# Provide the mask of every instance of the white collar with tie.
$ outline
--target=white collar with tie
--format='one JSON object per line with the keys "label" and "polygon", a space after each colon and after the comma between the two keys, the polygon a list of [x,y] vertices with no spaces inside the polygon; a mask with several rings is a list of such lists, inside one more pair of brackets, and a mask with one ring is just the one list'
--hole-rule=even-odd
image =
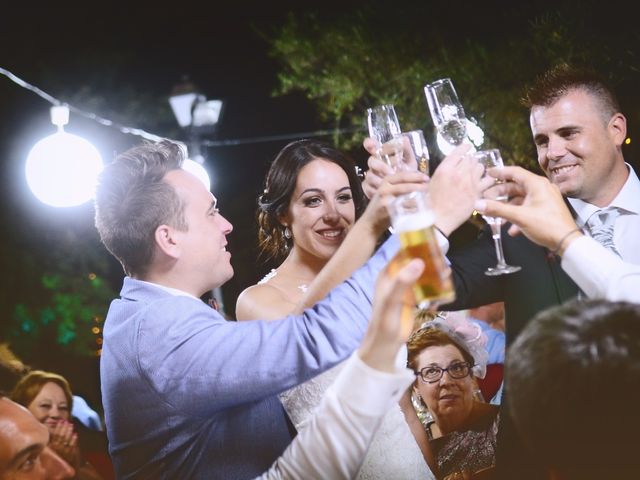
{"label": "white collar with tie", "polygon": [[[616,220],[613,235],[613,242],[617,251],[624,261],[640,265],[640,181],[632,168],[627,164],[629,175],[624,185],[618,194],[607,207],[618,207],[623,213]],[[602,209],[596,206],[578,199],[567,198],[577,215],[576,222],[581,228],[597,212]]]}

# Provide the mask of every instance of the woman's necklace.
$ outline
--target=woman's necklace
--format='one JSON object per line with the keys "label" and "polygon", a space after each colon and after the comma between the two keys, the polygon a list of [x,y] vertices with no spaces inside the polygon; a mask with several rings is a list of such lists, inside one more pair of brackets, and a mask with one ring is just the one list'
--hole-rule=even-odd
{"label": "woman's necklace", "polygon": [[[275,269],[271,269],[271,271],[264,276],[258,283],[259,284],[267,283],[267,282],[278,274],[278,273]],[[305,283],[297,285],[297,289],[304,293],[308,290],[308,284]]]}

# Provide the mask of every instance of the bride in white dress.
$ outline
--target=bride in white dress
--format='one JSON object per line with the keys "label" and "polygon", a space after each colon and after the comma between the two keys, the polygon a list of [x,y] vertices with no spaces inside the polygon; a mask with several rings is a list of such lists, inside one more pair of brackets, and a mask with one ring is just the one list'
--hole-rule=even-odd
{"label": "bride in white dress", "polygon": [[[282,263],[257,284],[244,290],[237,299],[236,320],[278,319],[315,302],[307,293],[308,286],[315,281],[325,286],[326,291],[349,276],[373,251],[379,236],[387,229],[388,221],[383,203],[375,196],[364,216],[366,202],[354,164],[345,154],[322,142],[311,140],[300,140],[284,147],[274,161],[267,176],[264,194],[259,199],[259,240],[262,251],[274,258],[286,257]],[[427,479],[434,478],[414,437],[399,405],[387,413],[370,447],[359,474],[358,479]],[[341,364],[295,388],[283,393],[280,398],[296,429],[302,429],[327,388],[334,381]],[[415,182],[391,186],[384,194],[405,193],[416,188]],[[331,265],[318,276],[343,243],[344,247]],[[417,177],[405,174],[413,182]]]}

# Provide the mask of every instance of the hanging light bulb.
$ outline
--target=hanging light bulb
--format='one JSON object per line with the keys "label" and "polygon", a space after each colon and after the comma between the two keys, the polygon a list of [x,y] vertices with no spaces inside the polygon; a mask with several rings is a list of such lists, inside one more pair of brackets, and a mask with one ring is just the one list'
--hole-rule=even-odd
{"label": "hanging light bulb", "polygon": [[51,122],[59,128],[57,132],[37,142],[28,154],[25,169],[27,182],[34,195],[45,204],[58,207],[67,207],[80,205],[94,197],[97,177],[103,167],[103,162],[99,152],[90,142],[78,136],[65,132],[62,127],[67,124],[69,119],[69,108],[65,106],[53,106],[51,110]]}

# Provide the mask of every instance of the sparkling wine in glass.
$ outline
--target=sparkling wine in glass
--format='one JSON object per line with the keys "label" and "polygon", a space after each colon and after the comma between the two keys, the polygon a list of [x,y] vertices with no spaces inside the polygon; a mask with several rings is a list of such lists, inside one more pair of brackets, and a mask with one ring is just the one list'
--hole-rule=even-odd
{"label": "sparkling wine in glass", "polygon": [[444,78],[425,85],[424,89],[431,117],[438,133],[438,146],[446,155],[457,146],[469,141],[467,131],[467,121],[464,109],[458,97],[452,82],[449,78]]}
{"label": "sparkling wine in glass", "polygon": [[[493,276],[512,273],[522,270],[520,266],[508,265],[505,260],[503,250],[501,238],[501,227],[503,223],[503,218],[483,215],[483,217],[490,227],[492,232],[492,237],[494,241],[497,259],[497,265],[494,267],[489,267],[485,272],[486,275]],[[488,168],[500,168],[504,167],[502,158],[498,149],[490,149],[471,153],[477,161],[484,166],[486,176]],[[495,188],[485,191],[485,197],[494,200],[504,202],[508,202],[508,197]],[[496,184],[502,182],[496,179]]]}
{"label": "sparkling wine in glass", "polygon": [[423,131],[418,129],[404,132],[402,134],[408,142],[410,147],[408,150],[413,156],[413,160],[416,162],[418,170],[424,173],[429,173],[429,154]]}
{"label": "sparkling wine in glass", "polygon": [[367,121],[369,136],[377,141],[379,146],[377,153],[384,161],[396,171],[402,169],[403,163],[403,141],[402,134],[394,106],[389,104],[372,107],[367,109]]}

